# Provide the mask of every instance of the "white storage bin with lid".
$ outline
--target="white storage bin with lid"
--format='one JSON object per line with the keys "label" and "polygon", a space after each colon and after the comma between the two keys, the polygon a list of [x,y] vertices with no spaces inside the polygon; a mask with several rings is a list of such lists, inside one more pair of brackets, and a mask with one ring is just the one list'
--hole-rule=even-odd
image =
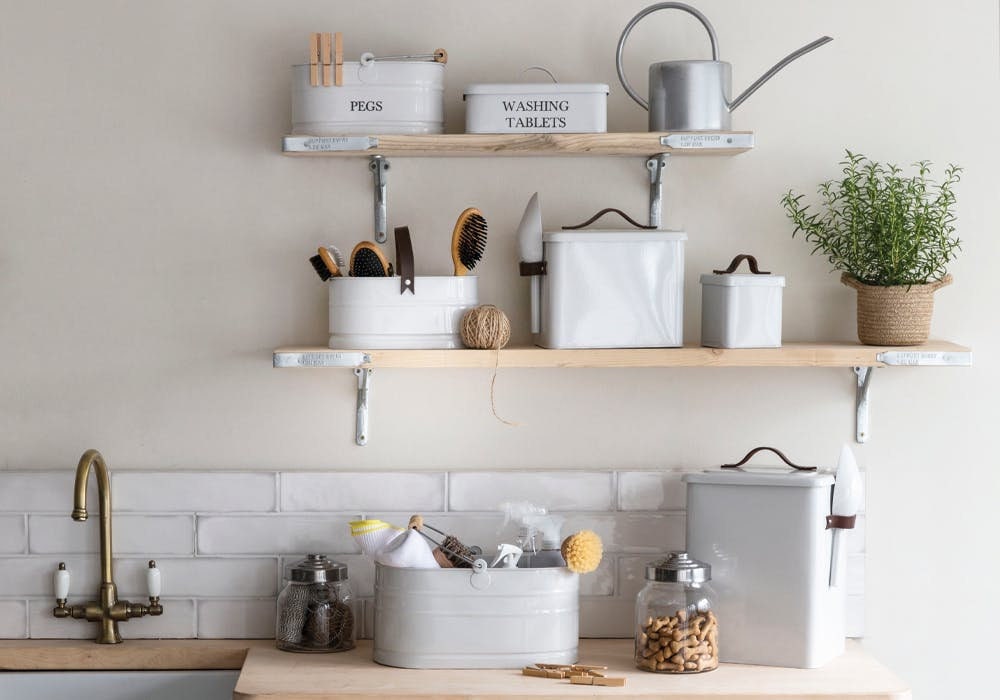
{"label": "white storage bin with lid", "polygon": [[607,99],[609,88],[608,84],[585,83],[517,83],[471,84],[465,88],[463,98],[466,103],[466,133],[605,133],[607,129]]}
{"label": "white storage bin with lid", "polygon": [[[718,594],[716,613],[726,623],[719,626],[719,654],[722,662],[809,668],[822,666],[845,650],[845,587],[843,575],[833,584],[832,567],[845,567],[843,554],[833,561],[833,530],[828,528],[834,482],[833,474],[773,467],[748,469],[721,469],[683,475],[687,486],[687,552],[711,566],[714,586]],[[777,450],[757,447],[739,465],[759,450]]]}
{"label": "white storage bin with lid", "polygon": [[[706,347],[727,348],[763,348],[780,347],[782,338],[782,299],[785,277],[760,271],[753,255],[742,254],[735,257],[727,269],[701,275],[702,297],[702,315],[701,344]],[[751,273],[735,273],[739,265],[745,259],[748,263]]]}
{"label": "white storage bin with lid", "polygon": [[531,568],[493,568],[477,571],[468,568],[434,569],[402,568],[376,564],[373,657],[377,663],[404,668],[519,668],[539,662],[569,664],[577,662],[579,628],[579,576],[564,567]]}
{"label": "white storage bin with lid", "polygon": [[[548,348],[600,348],[677,347],[683,344],[682,328],[685,232],[649,229],[632,222],[637,228],[629,230],[596,229],[551,231],[543,233],[544,272],[540,288],[540,332],[534,336],[536,344]],[[588,222],[609,211],[628,217],[618,210],[604,210]]]}
{"label": "white storage bin with lid", "polygon": [[292,66],[292,133],[302,135],[438,134],[444,130],[444,62],[396,60],[380,60],[376,58],[366,61],[345,61],[342,65],[343,85],[310,85],[310,64]]}

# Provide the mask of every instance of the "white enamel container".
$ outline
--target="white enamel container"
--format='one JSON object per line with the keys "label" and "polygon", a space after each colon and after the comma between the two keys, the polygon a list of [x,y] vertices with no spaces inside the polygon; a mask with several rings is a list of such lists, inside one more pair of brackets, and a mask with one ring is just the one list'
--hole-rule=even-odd
{"label": "white enamel container", "polygon": [[569,664],[576,662],[579,632],[579,576],[562,567],[540,568],[497,568],[475,573],[470,569],[418,569],[393,567],[376,564],[373,660],[384,665],[408,668],[519,668],[539,662]]}
{"label": "white enamel container", "polygon": [[369,277],[334,277],[329,282],[329,347],[337,349],[421,349],[462,347],[459,330],[462,317],[467,310],[478,305],[478,276],[454,276],[428,277],[416,276],[414,280],[414,292],[400,293],[400,277],[373,278]]}
{"label": "white enamel container", "polygon": [[702,333],[701,344],[706,347],[727,348],[765,348],[780,347],[782,342],[782,301],[785,278],[779,275],[761,274],[703,274],[700,278],[702,289]]}
{"label": "white enamel container", "polygon": [[442,133],[444,124],[443,85],[445,64],[431,61],[376,61],[364,65],[359,62],[343,62],[343,86],[310,86],[309,64],[292,66],[292,133],[310,135],[433,134]]}
{"label": "white enamel container", "polygon": [[547,232],[543,234],[544,259],[548,269],[541,282],[541,332],[535,336],[536,344],[548,348],[592,348],[677,347],[683,344],[682,325],[685,233],[677,231],[596,230]]}
{"label": "white enamel container", "polygon": [[607,97],[609,90],[608,84],[554,83],[506,83],[502,84],[473,84],[466,87],[464,94],[466,105],[466,133],[604,133],[607,129]]}
{"label": "white enamel container", "polygon": [[713,585],[718,595],[719,643],[720,660],[724,662],[807,668],[820,667],[844,651],[845,627],[845,584],[831,585],[831,566],[846,566],[842,554],[839,561],[832,561],[832,532],[825,524],[830,511],[834,477],[828,473],[792,472],[777,468],[750,471],[718,470],[687,474],[683,478],[687,485],[687,552],[711,566]]}

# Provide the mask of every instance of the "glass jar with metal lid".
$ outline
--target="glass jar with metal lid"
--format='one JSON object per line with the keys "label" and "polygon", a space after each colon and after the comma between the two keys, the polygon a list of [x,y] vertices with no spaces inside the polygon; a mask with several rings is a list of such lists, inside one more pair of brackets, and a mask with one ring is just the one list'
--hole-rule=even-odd
{"label": "glass jar with metal lid", "polygon": [[646,585],[638,594],[636,604],[635,661],[638,669],[664,673],[697,673],[715,669],[718,665],[718,622],[714,614],[715,594],[710,585],[711,566],[690,557],[686,552],[671,552],[666,559],[650,563],[646,569]]}
{"label": "glass jar with metal lid", "polygon": [[276,645],[278,649],[299,652],[329,652],[344,651],[354,647],[355,628],[347,566],[329,559],[324,555],[310,553],[306,558],[286,568],[284,587],[277,600],[276,632]]}

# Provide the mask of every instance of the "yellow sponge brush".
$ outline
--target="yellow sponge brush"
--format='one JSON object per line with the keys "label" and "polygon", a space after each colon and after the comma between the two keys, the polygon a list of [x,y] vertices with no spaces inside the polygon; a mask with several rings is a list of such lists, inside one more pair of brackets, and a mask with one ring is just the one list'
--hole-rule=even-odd
{"label": "yellow sponge brush", "polygon": [[600,537],[594,532],[590,530],[582,530],[566,538],[561,545],[561,553],[569,569],[576,573],[588,573],[596,570],[601,561],[603,553],[603,546]]}

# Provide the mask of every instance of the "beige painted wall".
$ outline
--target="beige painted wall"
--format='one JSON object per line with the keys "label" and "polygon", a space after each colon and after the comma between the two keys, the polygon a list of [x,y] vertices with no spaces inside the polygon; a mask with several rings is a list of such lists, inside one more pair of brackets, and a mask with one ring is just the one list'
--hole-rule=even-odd
{"label": "beige painted wall", "polygon": [[[352,445],[354,378],[346,371],[272,371],[272,347],[325,342],[325,291],[304,260],[321,239],[347,246],[370,234],[370,178],[364,161],[294,160],[279,155],[279,140],[290,124],[288,64],[302,60],[309,30],[342,30],[348,54],[449,49],[447,128],[462,129],[461,87],[472,81],[512,81],[526,64],[544,64],[565,81],[609,82],[609,129],[642,130],[646,118],[617,85],[612,57],[618,33],[644,0],[531,2],[245,2],[2,2],[0,10],[0,468],[70,468],[85,447],[98,446],[116,468],[479,469],[516,466],[645,468],[718,464],[759,443],[777,443],[802,460],[830,463],[853,430],[853,377],[848,370],[527,370],[502,372],[496,384],[499,411],[523,425],[504,427],[488,413],[488,371],[378,371],[375,377],[370,447]],[[872,440],[856,452],[870,471],[867,646],[912,683],[919,697],[985,697],[994,676],[992,627],[998,622],[995,500],[1000,493],[992,435],[997,387],[994,259],[1000,254],[995,207],[998,191],[998,7],[993,0],[804,2],[703,0],[740,89],[787,51],[825,32],[837,40],[788,69],[735,113],[734,127],[757,131],[758,149],[735,159],[676,159],[669,166],[665,222],[689,230],[685,333],[698,338],[699,275],[747,249],[787,277],[785,339],[853,338],[853,298],[791,232],[776,202],[786,188],[808,189],[833,173],[845,146],[884,160],[958,162],[967,170],[958,194],[964,256],[952,267],[957,283],[939,295],[934,335],[975,346],[976,368],[879,370],[873,381]],[[641,159],[395,159],[390,177],[390,225],[409,224],[424,273],[448,272],[448,234],[459,210],[476,203],[490,218],[491,241],[482,273],[482,299],[504,307],[526,340],[527,284],[515,275],[514,227],[529,193],[540,190],[546,226],[556,227],[612,204],[640,214],[646,205],[646,176]],[[692,19],[660,12],[635,30],[626,60],[637,83],[652,60],[706,55],[705,40]]]}

